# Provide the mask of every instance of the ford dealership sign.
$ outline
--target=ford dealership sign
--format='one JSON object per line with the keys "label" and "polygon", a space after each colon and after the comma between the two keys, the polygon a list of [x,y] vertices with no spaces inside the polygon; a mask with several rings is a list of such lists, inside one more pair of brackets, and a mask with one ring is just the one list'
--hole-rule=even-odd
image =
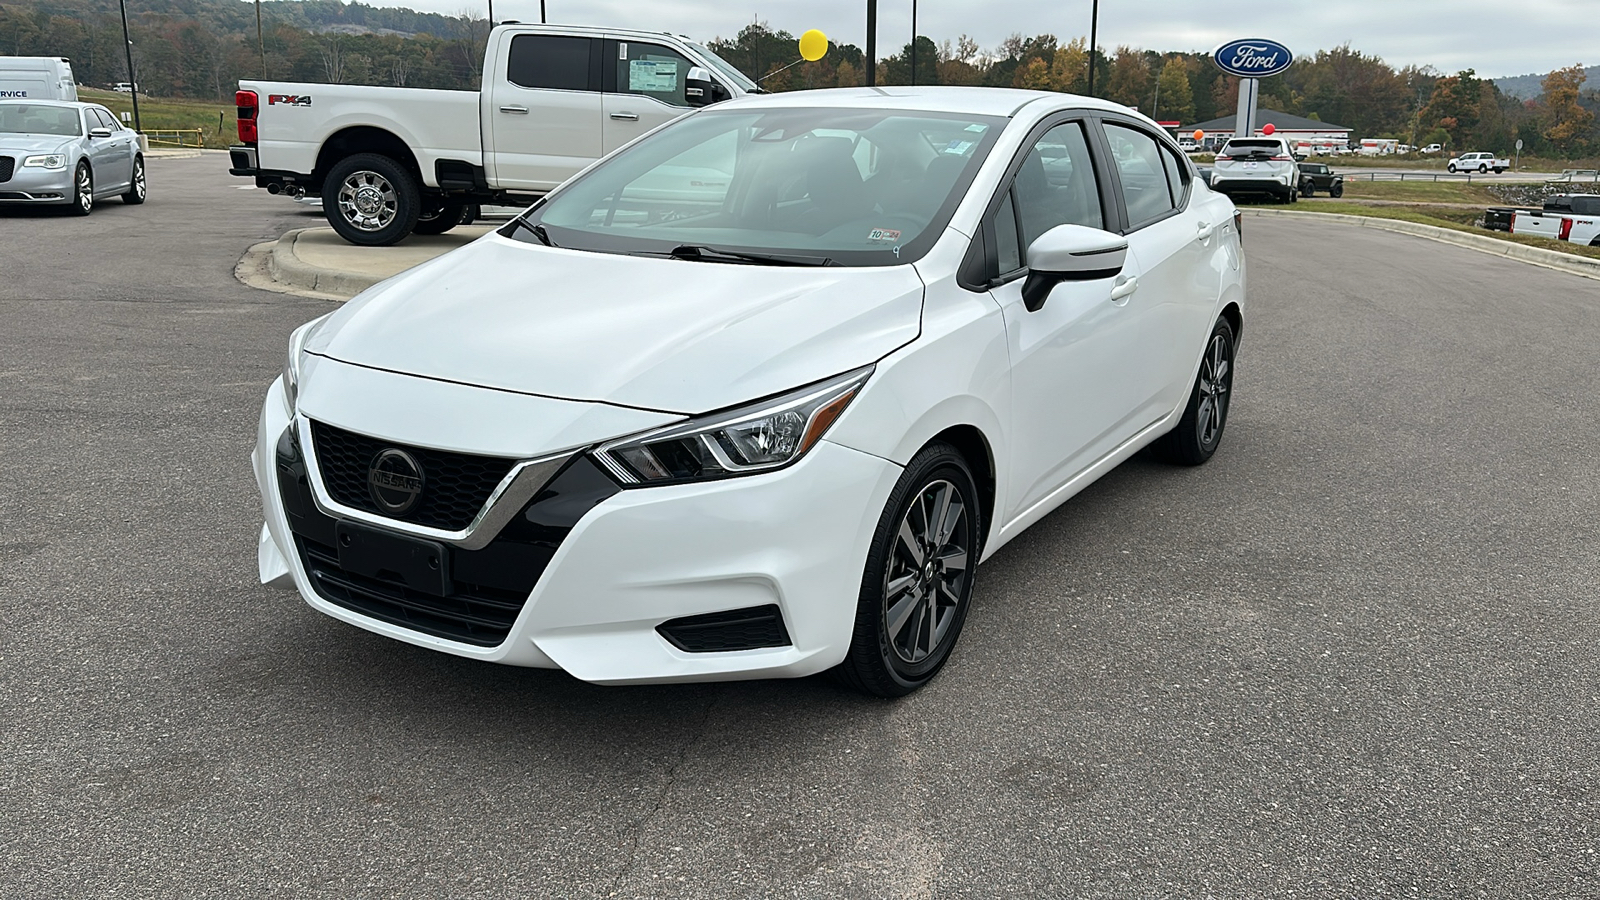
{"label": "ford dealership sign", "polygon": [[1278,74],[1288,69],[1293,61],[1292,53],[1286,46],[1274,41],[1263,39],[1240,39],[1223,44],[1212,52],[1214,63],[1225,73],[1247,78],[1259,78]]}

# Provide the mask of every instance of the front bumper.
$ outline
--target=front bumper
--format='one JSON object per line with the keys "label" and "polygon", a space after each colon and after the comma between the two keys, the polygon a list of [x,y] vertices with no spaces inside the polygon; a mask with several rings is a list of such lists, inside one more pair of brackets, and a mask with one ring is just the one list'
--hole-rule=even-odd
{"label": "front bumper", "polygon": [[0,182],[0,203],[23,203],[47,205],[72,203],[74,198],[74,169],[70,166],[57,170],[21,167],[21,156],[19,155],[11,178],[4,182]]}
{"label": "front bumper", "polygon": [[[773,473],[705,483],[617,491],[585,512],[548,556],[528,563],[543,568],[504,639],[492,647],[448,639],[356,612],[317,593],[292,530],[276,465],[278,441],[290,424],[279,383],[275,383],[264,404],[253,462],[266,520],[257,552],[262,583],[295,588],[310,606],[332,617],[407,643],[488,662],[562,669],[585,681],[613,684],[806,676],[836,666],[848,651],[868,543],[901,468],[892,462],[823,440],[796,465]],[[656,627],[670,620],[771,605],[780,609],[788,645],[722,652],[687,652],[665,638]],[[480,408],[500,393],[460,387]]]}

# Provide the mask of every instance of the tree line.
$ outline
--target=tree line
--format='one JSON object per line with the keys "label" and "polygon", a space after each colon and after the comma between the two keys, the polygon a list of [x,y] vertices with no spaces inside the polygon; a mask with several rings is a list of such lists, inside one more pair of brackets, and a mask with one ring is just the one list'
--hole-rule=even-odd
{"label": "tree line", "polygon": [[[453,17],[321,0],[265,3],[264,31],[258,44],[252,6],[232,0],[138,0],[130,5],[130,25],[141,86],[150,94],[227,100],[241,78],[471,90],[478,86],[489,23],[468,13]],[[1540,98],[1525,101],[1509,95],[1470,69],[1448,75],[1426,66],[1397,69],[1346,44],[1303,57],[1286,72],[1262,81],[1259,106],[1349,127],[1353,137],[1393,138],[1416,145],[1439,143],[1455,150],[1487,149],[1503,152],[1521,138],[1528,152],[1562,158],[1600,154],[1600,92],[1585,84],[1581,65],[1547,75]],[[902,85],[915,82],[1088,92],[1089,55],[1085,39],[1016,35],[987,50],[965,35],[939,43],[923,35],[877,62],[877,84]],[[1095,94],[1185,126],[1234,113],[1239,81],[1214,68],[1205,53],[1149,50],[1120,46],[1095,53]],[[0,54],[70,56],[80,83],[102,85],[129,80],[122,50],[120,20],[111,0],[38,0],[0,6]],[[757,21],[730,38],[708,41],[709,48],[773,91],[855,86],[864,82],[865,54],[853,44],[838,44],[819,62],[799,62],[795,35]]]}

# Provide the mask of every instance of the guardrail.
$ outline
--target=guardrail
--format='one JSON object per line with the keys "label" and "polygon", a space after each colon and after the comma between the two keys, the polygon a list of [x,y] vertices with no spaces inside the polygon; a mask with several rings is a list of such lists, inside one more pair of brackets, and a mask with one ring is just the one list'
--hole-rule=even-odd
{"label": "guardrail", "polygon": [[[1370,182],[1391,181],[1448,182],[1472,183],[1475,177],[1481,180],[1487,177],[1481,174],[1467,173],[1363,172],[1358,174],[1343,170],[1342,174],[1346,182],[1366,180]],[[1564,170],[1562,174],[1545,179],[1547,183],[1600,183],[1600,170]],[[1496,183],[1505,183],[1505,178],[1495,178]]]}
{"label": "guardrail", "polygon": [[203,129],[148,129],[143,132],[150,143],[176,146],[203,148]]}

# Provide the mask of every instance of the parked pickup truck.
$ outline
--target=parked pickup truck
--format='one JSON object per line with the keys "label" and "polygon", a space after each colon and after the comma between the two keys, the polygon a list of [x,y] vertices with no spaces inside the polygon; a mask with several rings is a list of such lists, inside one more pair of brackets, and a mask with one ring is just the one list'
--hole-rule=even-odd
{"label": "parked pickup truck", "polygon": [[249,177],[272,193],[322,197],[326,219],[345,240],[361,245],[390,245],[412,233],[437,234],[459,225],[473,204],[524,204],[557,186],[600,157],[696,107],[761,90],[749,78],[699,44],[667,34],[583,27],[528,25],[508,21],[491,30],[479,92],[242,80],[237,96],[239,144],[230,148],[232,175]]}
{"label": "parked pickup truck", "polygon": [[1563,194],[1545,199],[1542,210],[1516,209],[1509,230],[1515,234],[1533,235],[1600,247],[1600,195],[1586,194]]}
{"label": "parked pickup truck", "polygon": [[1510,168],[1511,164],[1509,159],[1497,158],[1492,153],[1484,152],[1472,152],[1450,159],[1447,165],[1447,170],[1453,174],[1459,171],[1484,173],[1492,170],[1496,175]]}

